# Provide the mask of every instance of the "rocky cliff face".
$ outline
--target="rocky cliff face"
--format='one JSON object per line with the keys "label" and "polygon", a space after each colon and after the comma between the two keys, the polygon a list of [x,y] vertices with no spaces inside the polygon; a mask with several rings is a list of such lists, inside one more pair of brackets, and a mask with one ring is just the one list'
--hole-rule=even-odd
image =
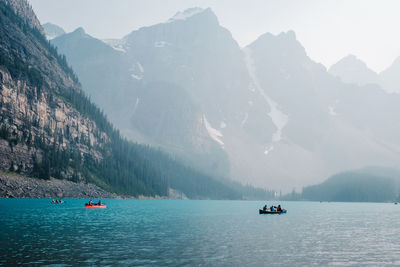
{"label": "rocky cliff face", "polygon": [[[35,159],[41,159],[43,153],[40,148],[34,147],[38,142],[48,145],[52,145],[63,149],[74,147],[80,152],[82,156],[89,155],[99,161],[103,158],[95,148],[100,146],[109,140],[106,134],[98,130],[94,122],[83,116],[75,109],[59,98],[55,97],[28,84],[24,81],[12,79],[11,75],[3,69],[0,69],[0,109],[1,115],[0,119],[2,135],[8,141],[2,140],[1,145],[2,145],[0,165],[3,169],[9,169],[28,173],[32,171]],[[69,178],[70,175],[64,174]]]}
{"label": "rocky cliff face", "polygon": [[[1,58],[0,79],[0,120],[2,144],[0,163],[1,168],[29,173],[33,171],[35,161],[41,161],[44,147],[53,146],[60,150],[68,149],[83,156],[88,155],[94,159],[100,161],[102,157],[98,149],[110,140],[107,135],[99,130],[94,122],[80,113],[72,104],[65,101],[65,97],[72,94],[79,95],[80,89],[73,74],[61,57],[57,55],[41,36],[36,36],[34,31],[24,30],[15,22],[22,18],[26,25],[39,30],[41,27],[36,17],[26,1],[13,1],[5,0],[1,3],[2,13],[0,17],[2,25],[0,29]],[[71,178],[72,172],[61,172],[61,177]],[[17,17],[10,13],[8,6],[17,13]]]}
{"label": "rocky cliff face", "polygon": [[1,0],[5,3],[10,6],[15,13],[16,14],[20,17],[32,28],[37,29],[40,33],[44,34],[44,31],[30,4],[27,1],[23,0]]}

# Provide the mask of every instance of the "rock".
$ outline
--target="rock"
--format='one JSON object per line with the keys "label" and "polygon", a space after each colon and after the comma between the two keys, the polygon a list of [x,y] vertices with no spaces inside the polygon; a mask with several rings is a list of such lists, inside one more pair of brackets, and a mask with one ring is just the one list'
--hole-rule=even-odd
{"label": "rock", "polygon": [[14,173],[0,171],[0,197],[11,198],[17,197],[22,198],[30,197],[31,198],[119,198],[119,196],[113,193],[108,192],[93,184],[76,183],[66,180],[58,180],[53,178],[48,181],[32,178]]}

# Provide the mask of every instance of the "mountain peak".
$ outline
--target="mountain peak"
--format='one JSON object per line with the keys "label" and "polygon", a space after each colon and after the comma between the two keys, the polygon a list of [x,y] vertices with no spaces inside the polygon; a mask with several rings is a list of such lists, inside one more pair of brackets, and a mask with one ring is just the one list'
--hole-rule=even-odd
{"label": "mountain peak", "polygon": [[298,46],[302,45],[297,41],[295,32],[292,30],[290,30],[286,32],[282,32],[277,35],[268,32],[263,34],[255,41],[253,43],[259,42],[264,43],[281,43],[290,44]]}
{"label": "mountain peak", "polygon": [[64,29],[57,25],[50,23],[46,23],[42,25],[42,26],[45,32],[46,38],[49,40],[51,40],[55,38],[64,34],[66,34],[65,33]]}
{"label": "mountain peak", "polygon": [[85,28],[79,27],[73,31],[72,34],[81,36],[85,36],[87,35],[84,29]]}
{"label": "mountain peak", "polygon": [[198,20],[207,21],[218,24],[218,19],[214,12],[210,9],[212,8],[208,8],[192,7],[194,8],[190,8],[183,11],[178,12],[172,17],[167,21],[167,23],[171,23],[181,21],[187,21]]}
{"label": "mountain peak", "polygon": [[270,33],[266,33],[262,35],[256,40],[248,46],[252,50],[265,50],[272,54],[276,56],[280,55],[281,56],[293,58],[300,58],[304,59],[308,57],[304,48],[296,38],[295,31],[290,30],[286,32],[281,32],[280,34],[276,35]]}
{"label": "mountain peak", "polygon": [[364,62],[358,58],[354,55],[352,54],[350,54],[346,56],[330,67],[333,68],[334,66],[341,65],[345,66],[348,68],[360,68],[360,67],[364,68],[368,68],[365,62]]}
{"label": "mountain peak", "polygon": [[283,39],[291,40],[296,41],[296,35],[294,31],[292,30],[290,30],[286,32],[282,32],[277,36]]}
{"label": "mountain peak", "polygon": [[174,46],[178,47],[182,45],[195,44],[199,44],[197,40],[211,40],[216,38],[220,38],[237,46],[229,31],[224,28],[220,25],[217,17],[210,8],[202,9],[204,8],[191,8],[177,13],[172,18],[165,22],[141,28],[132,32],[123,38],[123,42],[124,44],[122,48],[126,51],[133,51],[133,47],[142,46],[161,48]]}
{"label": "mountain peak", "polygon": [[168,22],[171,22],[179,20],[185,20],[203,13],[209,13],[214,14],[211,9],[212,8],[203,9],[205,8],[196,7],[192,7],[194,8],[189,8],[183,11],[180,11],[176,13],[173,17],[168,20]]}
{"label": "mountain peak", "polygon": [[361,85],[372,84],[370,83],[376,84],[380,83],[379,79],[378,74],[373,71],[374,70],[369,69],[365,62],[364,62],[354,55],[350,54],[343,58],[329,68],[329,73],[340,78],[343,82],[347,83],[351,83]]}
{"label": "mountain peak", "polygon": [[350,55],[346,56],[333,65],[329,69],[329,73],[340,78],[343,82],[347,83],[351,83],[361,85],[372,84],[370,83],[376,84],[380,84],[380,80],[377,73],[370,69],[365,62],[361,60],[354,55]]}

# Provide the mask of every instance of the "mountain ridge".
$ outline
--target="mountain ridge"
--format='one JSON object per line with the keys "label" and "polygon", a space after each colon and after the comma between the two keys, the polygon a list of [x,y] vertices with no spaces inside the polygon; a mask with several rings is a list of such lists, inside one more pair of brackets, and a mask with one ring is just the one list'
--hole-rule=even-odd
{"label": "mountain ridge", "polygon": [[[79,58],[71,65],[90,64],[96,77],[108,77],[117,80],[131,79],[129,84],[114,83],[112,91],[103,86],[104,92],[124,95],[127,104],[120,105],[135,112],[119,113],[131,116],[132,121],[124,123],[124,134],[145,137],[144,142],[155,143],[168,150],[176,149],[182,151],[181,157],[187,157],[198,144],[191,136],[205,135],[219,148],[208,153],[224,152],[229,160],[229,175],[238,181],[269,188],[288,190],[310,184],[344,169],[358,168],[372,164],[393,166],[398,164],[399,145],[395,137],[399,130],[396,124],[399,99],[384,92],[378,85],[370,84],[360,86],[343,82],[332,74],[322,65],[310,59],[293,31],[274,35],[265,33],[244,49],[240,48],[230,33],[218,23],[213,16],[201,16],[201,12],[188,19],[148,26],[132,32],[120,40],[113,40],[124,60],[115,62],[119,66],[124,66],[122,71],[114,76],[101,70],[93,70],[99,66],[93,61],[86,61],[78,55],[84,51],[90,52],[82,40],[76,40],[76,48],[61,49],[62,45],[54,42],[69,58]],[[184,117],[179,110],[183,98],[188,107],[195,107],[196,113],[186,112]],[[195,122],[196,127],[176,128],[162,122],[172,120],[178,125],[185,125],[189,122]],[[150,125],[156,125],[172,139],[166,139],[164,133],[156,134]],[[97,94],[95,101],[107,101],[106,95]],[[148,114],[156,113],[157,109],[164,117],[149,115],[150,120],[145,123]],[[171,94],[166,102],[158,96],[167,92]],[[87,68],[77,72],[82,78],[89,73]],[[154,82],[158,85],[146,91],[146,85]],[[189,139],[188,146],[183,146],[181,141]],[[218,157],[210,165],[219,164]],[[101,79],[101,83],[107,84],[107,79]]]}

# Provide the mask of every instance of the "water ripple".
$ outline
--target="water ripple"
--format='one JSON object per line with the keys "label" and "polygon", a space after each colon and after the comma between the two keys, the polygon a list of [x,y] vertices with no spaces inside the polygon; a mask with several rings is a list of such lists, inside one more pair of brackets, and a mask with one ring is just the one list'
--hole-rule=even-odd
{"label": "water ripple", "polygon": [[50,205],[49,200],[15,199],[0,199],[0,265],[6,265],[89,266],[127,265],[131,266],[158,265],[166,266],[189,265],[208,266],[212,265],[255,266],[265,265],[276,266],[309,266],[400,265],[400,207],[392,204],[364,203],[332,203],[290,202],[282,203],[289,213],[283,215],[258,215],[258,209],[264,203],[247,201],[183,201],[161,200],[105,200],[109,208],[102,210],[84,210],[82,200],[68,200],[64,205]]}

